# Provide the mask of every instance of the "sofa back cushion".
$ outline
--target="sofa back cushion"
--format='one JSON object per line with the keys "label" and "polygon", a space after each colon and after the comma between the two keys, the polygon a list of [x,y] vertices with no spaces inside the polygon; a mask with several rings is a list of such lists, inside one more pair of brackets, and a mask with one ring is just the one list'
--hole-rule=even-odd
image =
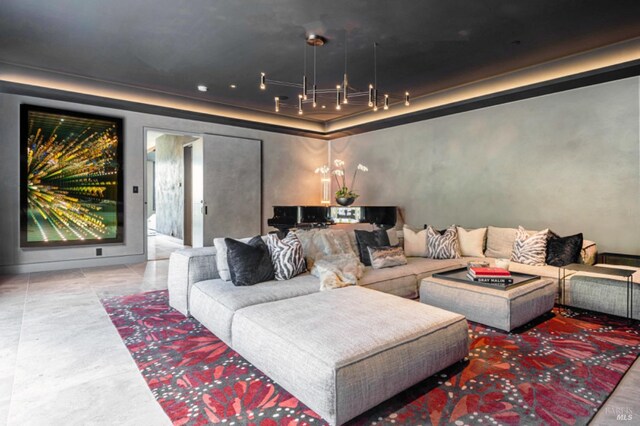
{"label": "sofa back cushion", "polygon": [[517,229],[513,228],[502,228],[489,226],[487,230],[487,247],[485,253],[484,253],[486,257],[511,259],[513,245],[515,241]]}
{"label": "sofa back cushion", "polygon": [[461,256],[478,257],[485,257],[484,252],[484,247],[486,236],[487,228],[480,228],[468,231],[461,227],[457,227],[459,247]]}
{"label": "sofa back cushion", "polygon": [[416,231],[412,228],[404,224],[403,229],[403,242],[405,255],[411,257],[427,257],[427,229]]}

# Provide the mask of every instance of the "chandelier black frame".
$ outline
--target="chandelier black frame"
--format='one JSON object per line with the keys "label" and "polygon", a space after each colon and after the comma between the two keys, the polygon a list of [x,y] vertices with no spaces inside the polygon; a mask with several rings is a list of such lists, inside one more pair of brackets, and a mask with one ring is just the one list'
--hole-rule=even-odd
{"label": "chandelier black frame", "polygon": [[304,114],[303,105],[310,104],[315,109],[319,104],[319,98],[328,99],[335,98],[335,109],[340,111],[344,105],[365,105],[376,111],[381,107],[385,110],[389,110],[391,99],[403,101],[405,106],[410,106],[410,100],[409,92],[405,91],[403,96],[392,96],[385,92],[382,99],[378,97],[377,74],[377,43],[373,43],[374,63],[374,82],[368,85],[368,91],[359,91],[349,84],[347,69],[347,44],[345,38],[345,57],[344,72],[342,84],[338,84],[333,88],[318,88],[316,74],[316,48],[325,45],[328,41],[324,36],[311,34],[307,37],[306,44],[313,47],[313,82],[309,86],[306,70],[306,45],[305,50],[304,70],[302,84],[268,79],[264,72],[260,72],[260,81],[259,88],[266,91],[267,85],[290,87],[302,90],[298,95],[297,105],[283,103],[278,96],[274,97],[275,112],[280,112],[280,108],[297,108],[299,116]]}

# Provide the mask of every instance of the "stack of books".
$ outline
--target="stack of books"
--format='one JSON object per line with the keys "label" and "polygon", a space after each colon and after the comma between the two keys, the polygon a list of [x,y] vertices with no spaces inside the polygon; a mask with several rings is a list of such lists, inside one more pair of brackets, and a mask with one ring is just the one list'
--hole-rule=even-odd
{"label": "stack of books", "polygon": [[467,275],[470,280],[481,283],[497,285],[498,286],[505,286],[513,283],[513,279],[509,271],[503,268],[489,267],[472,267],[474,266],[468,268],[468,273]]}

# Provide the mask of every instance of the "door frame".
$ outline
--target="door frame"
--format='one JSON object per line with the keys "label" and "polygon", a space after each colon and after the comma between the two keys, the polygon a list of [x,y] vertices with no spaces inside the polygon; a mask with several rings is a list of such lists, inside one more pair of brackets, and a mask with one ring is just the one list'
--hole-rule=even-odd
{"label": "door frame", "polygon": [[174,129],[166,129],[158,127],[148,126],[143,126],[143,144],[142,148],[143,156],[143,182],[142,186],[143,208],[143,222],[144,224],[142,228],[143,236],[143,254],[148,261],[148,237],[147,214],[148,210],[147,199],[147,156],[148,136],[150,132],[155,132],[163,134],[178,136],[191,136],[200,138],[204,138],[204,133],[199,132],[185,131]]}

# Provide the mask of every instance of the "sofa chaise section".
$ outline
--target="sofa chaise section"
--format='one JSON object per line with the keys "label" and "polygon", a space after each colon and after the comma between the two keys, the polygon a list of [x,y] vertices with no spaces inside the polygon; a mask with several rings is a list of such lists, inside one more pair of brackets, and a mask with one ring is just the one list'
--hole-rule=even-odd
{"label": "sofa chaise section", "polygon": [[232,324],[232,347],[250,362],[281,385],[331,424],[341,424],[467,356],[469,347],[467,322],[462,315],[369,289],[355,286],[270,303],[255,305],[237,311]]}
{"label": "sofa chaise section", "polygon": [[231,327],[234,315],[238,310],[246,307],[311,294],[319,291],[319,279],[307,273],[285,281],[268,281],[249,286],[235,286],[232,282],[219,279],[208,280],[195,283],[191,289],[190,302],[190,314],[223,341],[232,347]]}

